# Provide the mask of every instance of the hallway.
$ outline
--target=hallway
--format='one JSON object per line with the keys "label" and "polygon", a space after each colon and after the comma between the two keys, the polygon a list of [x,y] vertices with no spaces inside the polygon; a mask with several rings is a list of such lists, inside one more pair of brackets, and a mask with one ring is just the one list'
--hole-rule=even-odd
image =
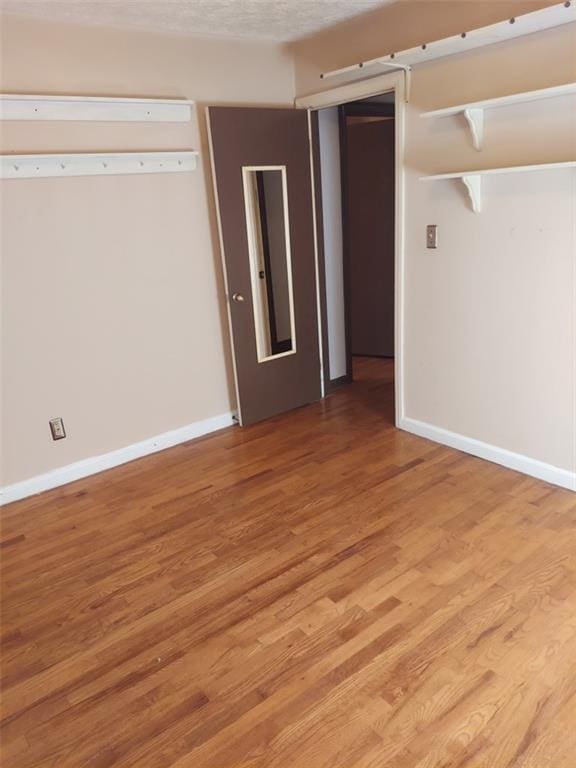
{"label": "hallway", "polygon": [[528,766],[572,768],[576,746],[574,715],[576,688],[576,505],[574,494],[400,431],[393,426],[393,361],[363,358],[355,366],[356,381],[317,403],[245,429],[232,428],[4,508],[2,513],[3,669],[3,757],[9,768],[105,766],[205,768],[496,768]]}

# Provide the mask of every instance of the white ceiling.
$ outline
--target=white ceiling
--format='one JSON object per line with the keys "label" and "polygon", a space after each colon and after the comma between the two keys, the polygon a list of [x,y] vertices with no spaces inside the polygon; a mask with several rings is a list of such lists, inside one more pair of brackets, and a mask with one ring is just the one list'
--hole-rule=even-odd
{"label": "white ceiling", "polygon": [[201,36],[243,38],[257,40],[286,41],[298,39],[347,19],[386,5],[394,0],[0,0],[0,7],[4,12],[29,15],[59,21],[134,27]]}

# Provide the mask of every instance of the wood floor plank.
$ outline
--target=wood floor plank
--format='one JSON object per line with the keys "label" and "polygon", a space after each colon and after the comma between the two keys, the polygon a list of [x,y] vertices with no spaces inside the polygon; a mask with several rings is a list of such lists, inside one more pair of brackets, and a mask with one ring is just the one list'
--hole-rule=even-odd
{"label": "wood floor plank", "polygon": [[576,692],[576,497],[571,493],[397,430],[393,422],[393,361],[366,358],[355,361],[356,380],[323,401],[245,429],[228,429],[4,508],[0,536],[2,592],[2,756],[8,768],[109,768],[498,768],[573,768]]}

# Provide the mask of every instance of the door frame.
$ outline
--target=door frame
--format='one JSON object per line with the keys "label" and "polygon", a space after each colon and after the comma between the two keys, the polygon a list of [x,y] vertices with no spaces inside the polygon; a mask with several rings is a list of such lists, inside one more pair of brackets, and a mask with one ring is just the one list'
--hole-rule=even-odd
{"label": "door frame", "polygon": [[352,331],[351,271],[350,233],[348,203],[348,150],[347,131],[345,111],[345,104],[338,106],[339,151],[340,169],[340,196],[341,202],[343,285],[344,315],[345,331],[344,335],[345,346],[346,372],[344,376],[337,380],[336,386],[353,382]]}
{"label": "door frame", "polygon": [[[405,156],[406,85],[404,72],[400,71],[350,83],[306,96],[296,98],[294,103],[297,108],[308,110],[313,192],[313,200],[316,208],[319,195],[314,188],[314,180],[319,178],[318,160],[320,155],[314,151],[313,123],[311,113],[327,107],[339,107],[347,103],[391,92],[394,92],[395,112],[395,287],[394,293],[395,309],[395,425],[400,428],[405,413],[405,400],[404,389],[405,381],[404,358],[405,332]],[[325,293],[325,281],[319,269],[324,269],[324,254],[320,252],[318,218],[317,211],[314,216],[316,223],[316,262],[317,284],[319,293],[318,314],[322,385],[322,392],[326,393],[327,358],[326,341],[326,298],[321,295],[323,288]]]}

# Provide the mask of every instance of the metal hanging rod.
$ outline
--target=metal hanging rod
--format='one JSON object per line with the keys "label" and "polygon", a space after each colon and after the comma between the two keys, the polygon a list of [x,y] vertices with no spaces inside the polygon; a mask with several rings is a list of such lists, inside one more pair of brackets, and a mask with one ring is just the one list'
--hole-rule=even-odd
{"label": "metal hanging rod", "polygon": [[567,1],[484,27],[463,32],[458,35],[426,43],[410,49],[393,53],[323,73],[319,77],[326,79],[353,73],[359,73],[368,68],[380,66],[397,69],[402,69],[407,72],[415,65],[452,55],[465,52],[480,47],[541,31],[576,21],[576,9],[574,0]]}

